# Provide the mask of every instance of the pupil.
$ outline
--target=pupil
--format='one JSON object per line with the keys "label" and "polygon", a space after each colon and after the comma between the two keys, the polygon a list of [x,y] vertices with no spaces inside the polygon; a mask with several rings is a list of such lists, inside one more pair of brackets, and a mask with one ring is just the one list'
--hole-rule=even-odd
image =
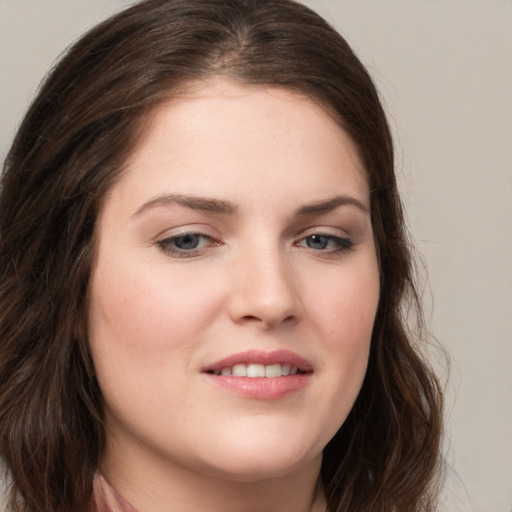
{"label": "pupil", "polygon": [[191,234],[187,234],[182,236],[176,237],[175,241],[175,245],[179,248],[184,250],[197,248],[199,243],[199,239],[198,235]]}
{"label": "pupil", "polygon": [[321,235],[312,235],[308,240],[308,247],[316,249],[325,249],[327,246],[328,241],[326,237]]}

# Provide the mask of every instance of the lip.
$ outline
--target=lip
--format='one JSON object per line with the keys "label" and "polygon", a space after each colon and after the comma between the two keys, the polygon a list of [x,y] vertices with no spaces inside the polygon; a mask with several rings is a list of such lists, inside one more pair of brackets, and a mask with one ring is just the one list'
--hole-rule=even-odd
{"label": "lip", "polygon": [[[212,383],[231,393],[241,397],[267,401],[280,399],[298,392],[308,385],[312,377],[313,367],[309,361],[295,353],[287,350],[279,350],[268,352],[257,350],[250,350],[224,358],[206,366],[202,370],[202,374]],[[239,364],[249,364],[251,363],[268,365],[280,363],[295,366],[300,370],[298,374],[271,378],[263,377],[241,377],[229,375],[218,375],[213,372],[219,372],[222,368],[229,367]]]}
{"label": "lip", "polygon": [[306,359],[291,351],[285,350],[277,350],[268,352],[259,350],[250,350],[232,355],[217,361],[204,367],[201,372],[208,373],[219,371],[226,367],[231,367],[237,364],[249,364],[251,363],[267,365],[276,364],[289,364],[296,367],[302,372],[310,373],[313,369],[312,364]]}

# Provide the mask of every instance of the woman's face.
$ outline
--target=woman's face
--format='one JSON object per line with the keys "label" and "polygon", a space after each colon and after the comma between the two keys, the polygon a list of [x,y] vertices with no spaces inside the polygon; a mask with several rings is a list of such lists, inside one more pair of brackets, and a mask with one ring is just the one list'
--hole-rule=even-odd
{"label": "woman's face", "polygon": [[145,128],[143,136],[119,181],[112,187],[97,224],[99,247],[91,283],[90,346],[105,404],[108,437],[104,463],[114,465],[127,461],[140,468],[156,464],[244,481],[275,477],[308,467],[318,469],[323,448],[345,420],[360,389],[366,370],[373,324],[379,296],[379,275],[369,211],[369,193],[365,172],[354,145],[341,128],[315,102],[284,89],[237,85],[220,79],[204,83],[185,96],[160,105]]}

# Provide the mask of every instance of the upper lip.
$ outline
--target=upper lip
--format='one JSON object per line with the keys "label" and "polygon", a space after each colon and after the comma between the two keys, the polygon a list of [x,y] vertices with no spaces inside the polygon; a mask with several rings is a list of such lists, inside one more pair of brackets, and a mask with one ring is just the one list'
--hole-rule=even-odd
{"label": "upper lip", "polygon": [[280,364],[288,364],[292,366],[296,366],[301,372],[308,372],[312,371],[312,364],[306,359],[293,352],[286,350],[263,351],[259,350],[249,350],[243,352],[237,353],[207,365],[201,370],[204,372],[212,372],[219,371],[227,367],[231,367],[238,364],[261,364],[265,365]]}

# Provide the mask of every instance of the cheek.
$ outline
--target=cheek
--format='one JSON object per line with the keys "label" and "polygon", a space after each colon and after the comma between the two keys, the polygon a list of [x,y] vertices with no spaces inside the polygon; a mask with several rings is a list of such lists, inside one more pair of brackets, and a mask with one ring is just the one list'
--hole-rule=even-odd
{"label": "cheek", "polygon": [[366,372],[372,334],[379,298],[379,275],[376,263],[340,271],[325,280],[324,294],[317,293],[315,300],[311,301],[314,321],[314,329],[318,332],[327,365],[326,370],[333,385],[333,399],[342,401],[351,407],[351,400],[355,400]]}
{"label": "cheek", "polygon": [[98,380],[109,409],[114,416],[129,425],[130,414],[140,416],[142,411],[156,411],[181,397],[179,391],[187,388],[186,375],[194,371],[194,355],[206,338],[207,325],[216,314],[215,286],[192,286],[193,280],[187,271],[170,275],[169,267],[157,271],[153,265],[151,272],[144,271],[144,266],[123,265],[118,259],[116,266],[107,265],[98,266],[91,282],[91,297],[89,315],[89,332],[90,346]]}
{"label": "cheek", "polygon": [[120,351],[119,357],[135,355],[144,359],[157,353],[177,349],[189,340],[194,339],[194,335],[215,311],[216,306],[212,286],[193,286],[194,282],[186,272],[170,275],[166,270],[146,272],[142,266],[129,272],[119,267],[115,270],[99,269],[93,280],[91,297],[90,314],[91,343],[104,345]]}
{"label": "cheek", "polygon": [[325,277],[323,291],[319,289],[310,291],[308,295],[312,297],[311,306],[315,311],[314,315],[323,331],[327,333],[326,339],[345,345],[353,345],[357,346],[364,342],[369,342],[371,336],[379,299],[379,272],[376,264],[363,265],[365,266],[343,269]]}

